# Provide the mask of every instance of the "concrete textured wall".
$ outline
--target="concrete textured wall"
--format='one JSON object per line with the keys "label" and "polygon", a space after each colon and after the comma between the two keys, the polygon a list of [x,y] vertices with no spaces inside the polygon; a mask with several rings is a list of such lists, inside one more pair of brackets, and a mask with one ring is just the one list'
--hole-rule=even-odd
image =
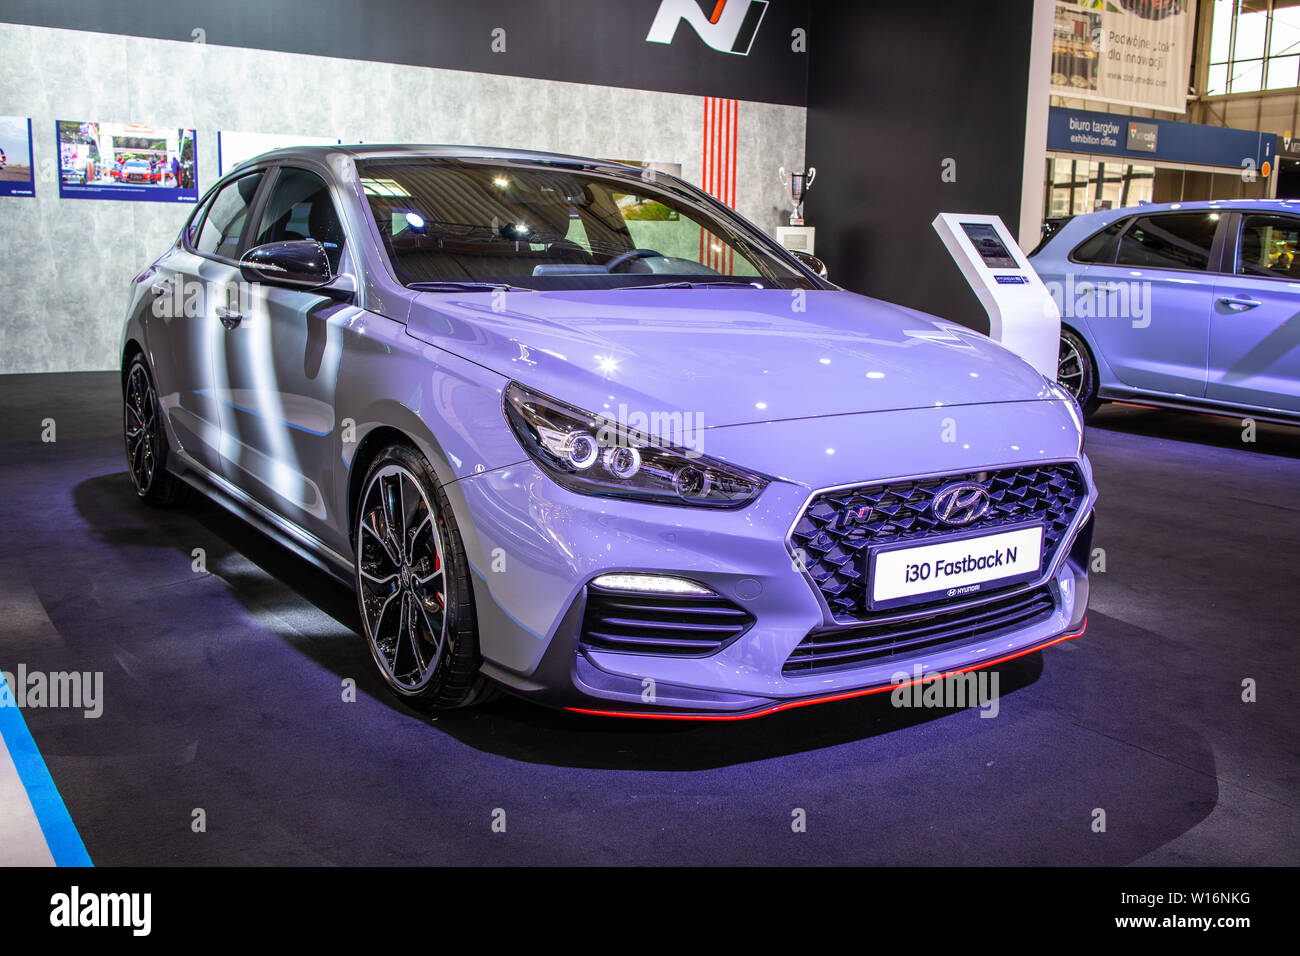
{"label": "concrete textured wall", "polygon": [[[0,114],[32,117],[36,198],[0,197],[0,373],[109,369],[115,366],[129,279],[171,242],[192,205],[59,198],[55,120],[91,120],[196,128],[200,193],[217,179],[217,130],[339,137],[345,142],[417,142],[519,147],[682,164],[684,179],[700,182],[703,158],[703,97],[18,25],[0,23]],[[789,212],[776,168],[803,168],[805,109],[743,101],[739,104],[736,209],[770,232]]]}

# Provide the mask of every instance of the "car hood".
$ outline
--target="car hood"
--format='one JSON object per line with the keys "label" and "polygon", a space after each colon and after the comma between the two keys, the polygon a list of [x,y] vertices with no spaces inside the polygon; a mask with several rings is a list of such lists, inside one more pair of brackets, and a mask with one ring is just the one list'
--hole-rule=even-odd
{"label": "car hood", "polygon": [[793,292],[744,288],[418,294],[408,317],[408,334],[561,400],[595,412],[689,412],[704,427],[885,410],[1053,398],[1043,377],[1026,363],[982,334],[910,309],[842,291]]}

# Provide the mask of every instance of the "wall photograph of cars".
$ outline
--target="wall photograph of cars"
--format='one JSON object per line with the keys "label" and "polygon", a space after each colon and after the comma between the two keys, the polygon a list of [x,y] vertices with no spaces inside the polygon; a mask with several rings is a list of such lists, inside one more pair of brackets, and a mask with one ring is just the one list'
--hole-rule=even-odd
{"label": "wall photograph of cars", "polygon": [[0,196],[31,196],[35,195],[31,141],[31,121],[28,117],[0,116]]}
{"label": "wall photograph of cars", "polygon": [[195,132],[193,128],[161,127],[133,124],[60,120],[57,125],[60,170],[59,185],[61,198],[167,202],[196,202],[198,197],[196,173]]}

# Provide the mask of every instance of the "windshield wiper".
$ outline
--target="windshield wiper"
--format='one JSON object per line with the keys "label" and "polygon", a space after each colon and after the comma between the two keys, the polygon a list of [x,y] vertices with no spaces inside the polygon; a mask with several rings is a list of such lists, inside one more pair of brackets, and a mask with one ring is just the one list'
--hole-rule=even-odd
{"label": "windshield wiper", "polygon": [[468,292],[477,291],[537,291],[529,288],[512,286],[504,283],[499,283],[450,280],[446,281],[420,281],[408,283],[406,287],[421,291],[447,291],[451,292],[464,291]]}
{"label": "windshield wiper", "polygon": [[614,288],[621,290],[655,289],[724,287],[733,288],[767,288],[755,281],[741,281],[741,282],[721,280],[693,281],[681,280],[670,282],[620,286]]}

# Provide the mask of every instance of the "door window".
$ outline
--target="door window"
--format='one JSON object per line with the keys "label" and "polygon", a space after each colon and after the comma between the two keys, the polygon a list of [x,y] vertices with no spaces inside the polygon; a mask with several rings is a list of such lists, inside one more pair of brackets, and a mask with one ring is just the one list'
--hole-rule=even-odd
{"label": "door window", "polygon": [[1280,215],[1244,215],[1242,221],[1235,273],[1239,275],[1280,277],[1294,280],[1300,277],[1300,220]]}
{"label": "door window", "polygon": [[332,272],[337,273],[345,243],[345,234],[325,182],[318,176],[305,170],[294,168],[283,168],[277,177],[262,215],[259,229],[254,245],[261,245],[270,242],[315,239],[324,246]]}
{"label": "door window", "polygon": [[1138,218],[1120,240],[1117,264],[1138,267],[1192,270],[1204,270],[1208,269],[1210,252],[1219,220],[1219,213],[1199,212],[1160,214]]}

